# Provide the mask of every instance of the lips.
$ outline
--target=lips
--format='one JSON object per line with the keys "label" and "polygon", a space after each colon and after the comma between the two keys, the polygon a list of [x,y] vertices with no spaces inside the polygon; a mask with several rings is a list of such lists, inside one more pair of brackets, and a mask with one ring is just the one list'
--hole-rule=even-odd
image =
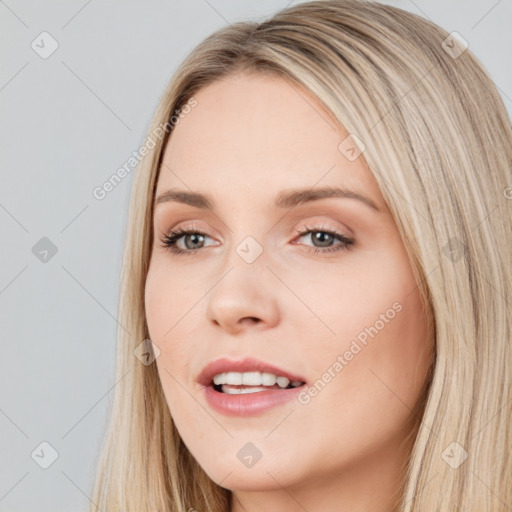
{"label": "lips", "polygon": [[295,381],[306,382],[305,378],[301,376],[267,362],[252,358],[246,358],[242,360],[234,360],[227,358],[221,358],[208,363],[203,369],[196,379],[198,383],[205,387],[210,386],[213,382],[213,378],[216,374],[231,372],[247,372],[254,371],[271,373],[277,376],[282,376],[288,378],[291,382]]}
{"label": "lips", "polygon": [[[196,380],[202,386],[201,393],[202,397],[213,410],[226,416],[237,417],[257,416],[268,412],[275,408],[295,400],[306,382],[303,377],[267,362],[251,358],[240,360],[234,360],[227,358],[222,358],[211,362],[202,370]],[[247,392],[250,386],[241,385],[222,386],[220,392],[216,388],[221,386],[214,386],[213,379],[215,375],[224,373],[228,374],[232,372],[242,373],[253,372],[270,373],[280,377],[285,377],[291,382],[301,382],[300,386],[283,388],[276,384],[272,386],[253,386],[251,390]],[[245,388],[245,392],[241,394],[241,388]]]}

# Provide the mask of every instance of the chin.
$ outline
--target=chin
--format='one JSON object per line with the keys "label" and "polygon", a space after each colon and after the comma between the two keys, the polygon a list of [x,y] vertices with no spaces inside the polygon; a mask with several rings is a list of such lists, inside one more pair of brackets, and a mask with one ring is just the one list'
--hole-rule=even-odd
{"label": "chin", "polygon": [[264,456],[255,464],[251,467],[245,467],[235,456],[234,460],[228,457],[222,464],[218,461],[214,461],[210,464],[202,464],[200,460],[198,462],[211,480],[222,487],[234,491],[266,491],[292,485],[297,481],[296,475],[290,475],[291,462],[287,461],[282,461],[274,459],[268,463],[264,463]]}

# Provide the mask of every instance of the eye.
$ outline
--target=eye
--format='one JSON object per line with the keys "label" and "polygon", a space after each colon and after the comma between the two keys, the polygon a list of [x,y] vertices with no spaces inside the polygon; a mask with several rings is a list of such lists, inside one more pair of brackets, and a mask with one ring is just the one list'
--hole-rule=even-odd
{"label": "eye", "polygon": [[[206,234],[194,229],[186,229],[178,228],[172,230],[163,237],[161,246],[169,250],[174,254],[183,255],[191,255],[196,253],[201,247],[194,247],[195,244],[204,243],[204,238],[208,236]],[[178,247],[177,243],[182,237],[186,241],[188,236],[191,236],[189,245],[185,241],[185,250]]]}
{"label": "eye", "polygon": [[[307,252],[324,253],[330,253],[349,248],[354,244],[354,240],[340,233],[321,227],[306,227],[305,230],[296,230],[299,234],[301,238],[309,236],[313,243],[320,245],[306,246]],[[178,228],[172,230],[165,235],[161,241],[163,247],[167,249],[174,254],[181,255],[192,255],[197,253],[204,245],[196,247],[197,244],[204,244],[205,237],[210,238],[206,234],[195,229],[186,229]],[[178,241],[184,238],[185,248],[178,247]],[[333,247],[331,244],[336,238],[341,242]],[[186,240],[190,240],[189,244]]]}
{"label": "eye", "polygon": [[[354,240],[338,232],[329,230],[323,227],[306,227],[304,231],[297,230],[301,238],[304,237],[309,236],[313,243],[320,245],[307,246],[307,252],[324,253],[331,253],[336,251],[349,249],[354,244]],[[335,238],[341,242],[333,247],[331,244]]]}

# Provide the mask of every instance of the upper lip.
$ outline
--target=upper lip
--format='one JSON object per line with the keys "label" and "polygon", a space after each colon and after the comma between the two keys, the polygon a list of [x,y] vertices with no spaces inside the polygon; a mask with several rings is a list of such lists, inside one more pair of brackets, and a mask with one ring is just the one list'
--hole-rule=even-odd
{"label": "upper lip", "polygon": [[212,382],[215,375],[225,372],[246,372],[253,371],[266,372],[281,376],[287,377],[292,382],[296,381],[305,382],[304,378],[272,364],[264,361],[252,358],[246,358],[239,360],[235,360],[227,358],[222,358],[209,362],[197,377],[196,381],[204,386],[209,386]]}

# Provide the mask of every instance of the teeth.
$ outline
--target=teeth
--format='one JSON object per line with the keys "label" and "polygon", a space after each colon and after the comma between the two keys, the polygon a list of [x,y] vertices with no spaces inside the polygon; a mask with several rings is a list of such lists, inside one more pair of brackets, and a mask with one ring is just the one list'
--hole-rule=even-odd
{"label": "teeth", "polygon": [[262,384],[262,379],[263,381],[261,374],[258,372],[246,372],[240,375],[242,375],[242,385],[258,386]]}
{"label": "teeth", "polygon": [[227,394],[242,394],[253,393],[268,390],[264,387],[241,388],[232,388],[224,386],[222,386],[222,391]]}
{"label": "teeth", "polygon": [[227,372],[229,373],[225,373],[224,382],[225,384],[236,385],[241,385],[242,383],[242,375],[241,373],[233,372]]}
{"label": "teeth", "polygon": [[[280,388],[287,388],[290,384],[290,380],[283,376],[277,376],[271,373],[254,371],[252,372],[226,372],[215,375],[212,382],[216,385],[221,385],[225,384],[232,385],[261,386],[273,386],[277,383]],[[303,383],[300,380],[291,382],[292,387],[297,387]],[[242,392],[256,392],[252,390],[244,391]]]}
{"label": "teeth", "polygon": [[225,373],[221,373],[214,376],[213,381],[215,385],[219,385],[224,378],[225,377]]}
{"label": "teeth", "polygon": [[288,378],[284,377],[277,377],[277,383],[280,387],[285,388],[289,385],[290,381]]}
{"label": "teeth", "polygon": [[265,386],[271,386],[275,385],[277,381],[277,377],[273,374],[269,373],[262,373],[261,376],[262,384]]}

